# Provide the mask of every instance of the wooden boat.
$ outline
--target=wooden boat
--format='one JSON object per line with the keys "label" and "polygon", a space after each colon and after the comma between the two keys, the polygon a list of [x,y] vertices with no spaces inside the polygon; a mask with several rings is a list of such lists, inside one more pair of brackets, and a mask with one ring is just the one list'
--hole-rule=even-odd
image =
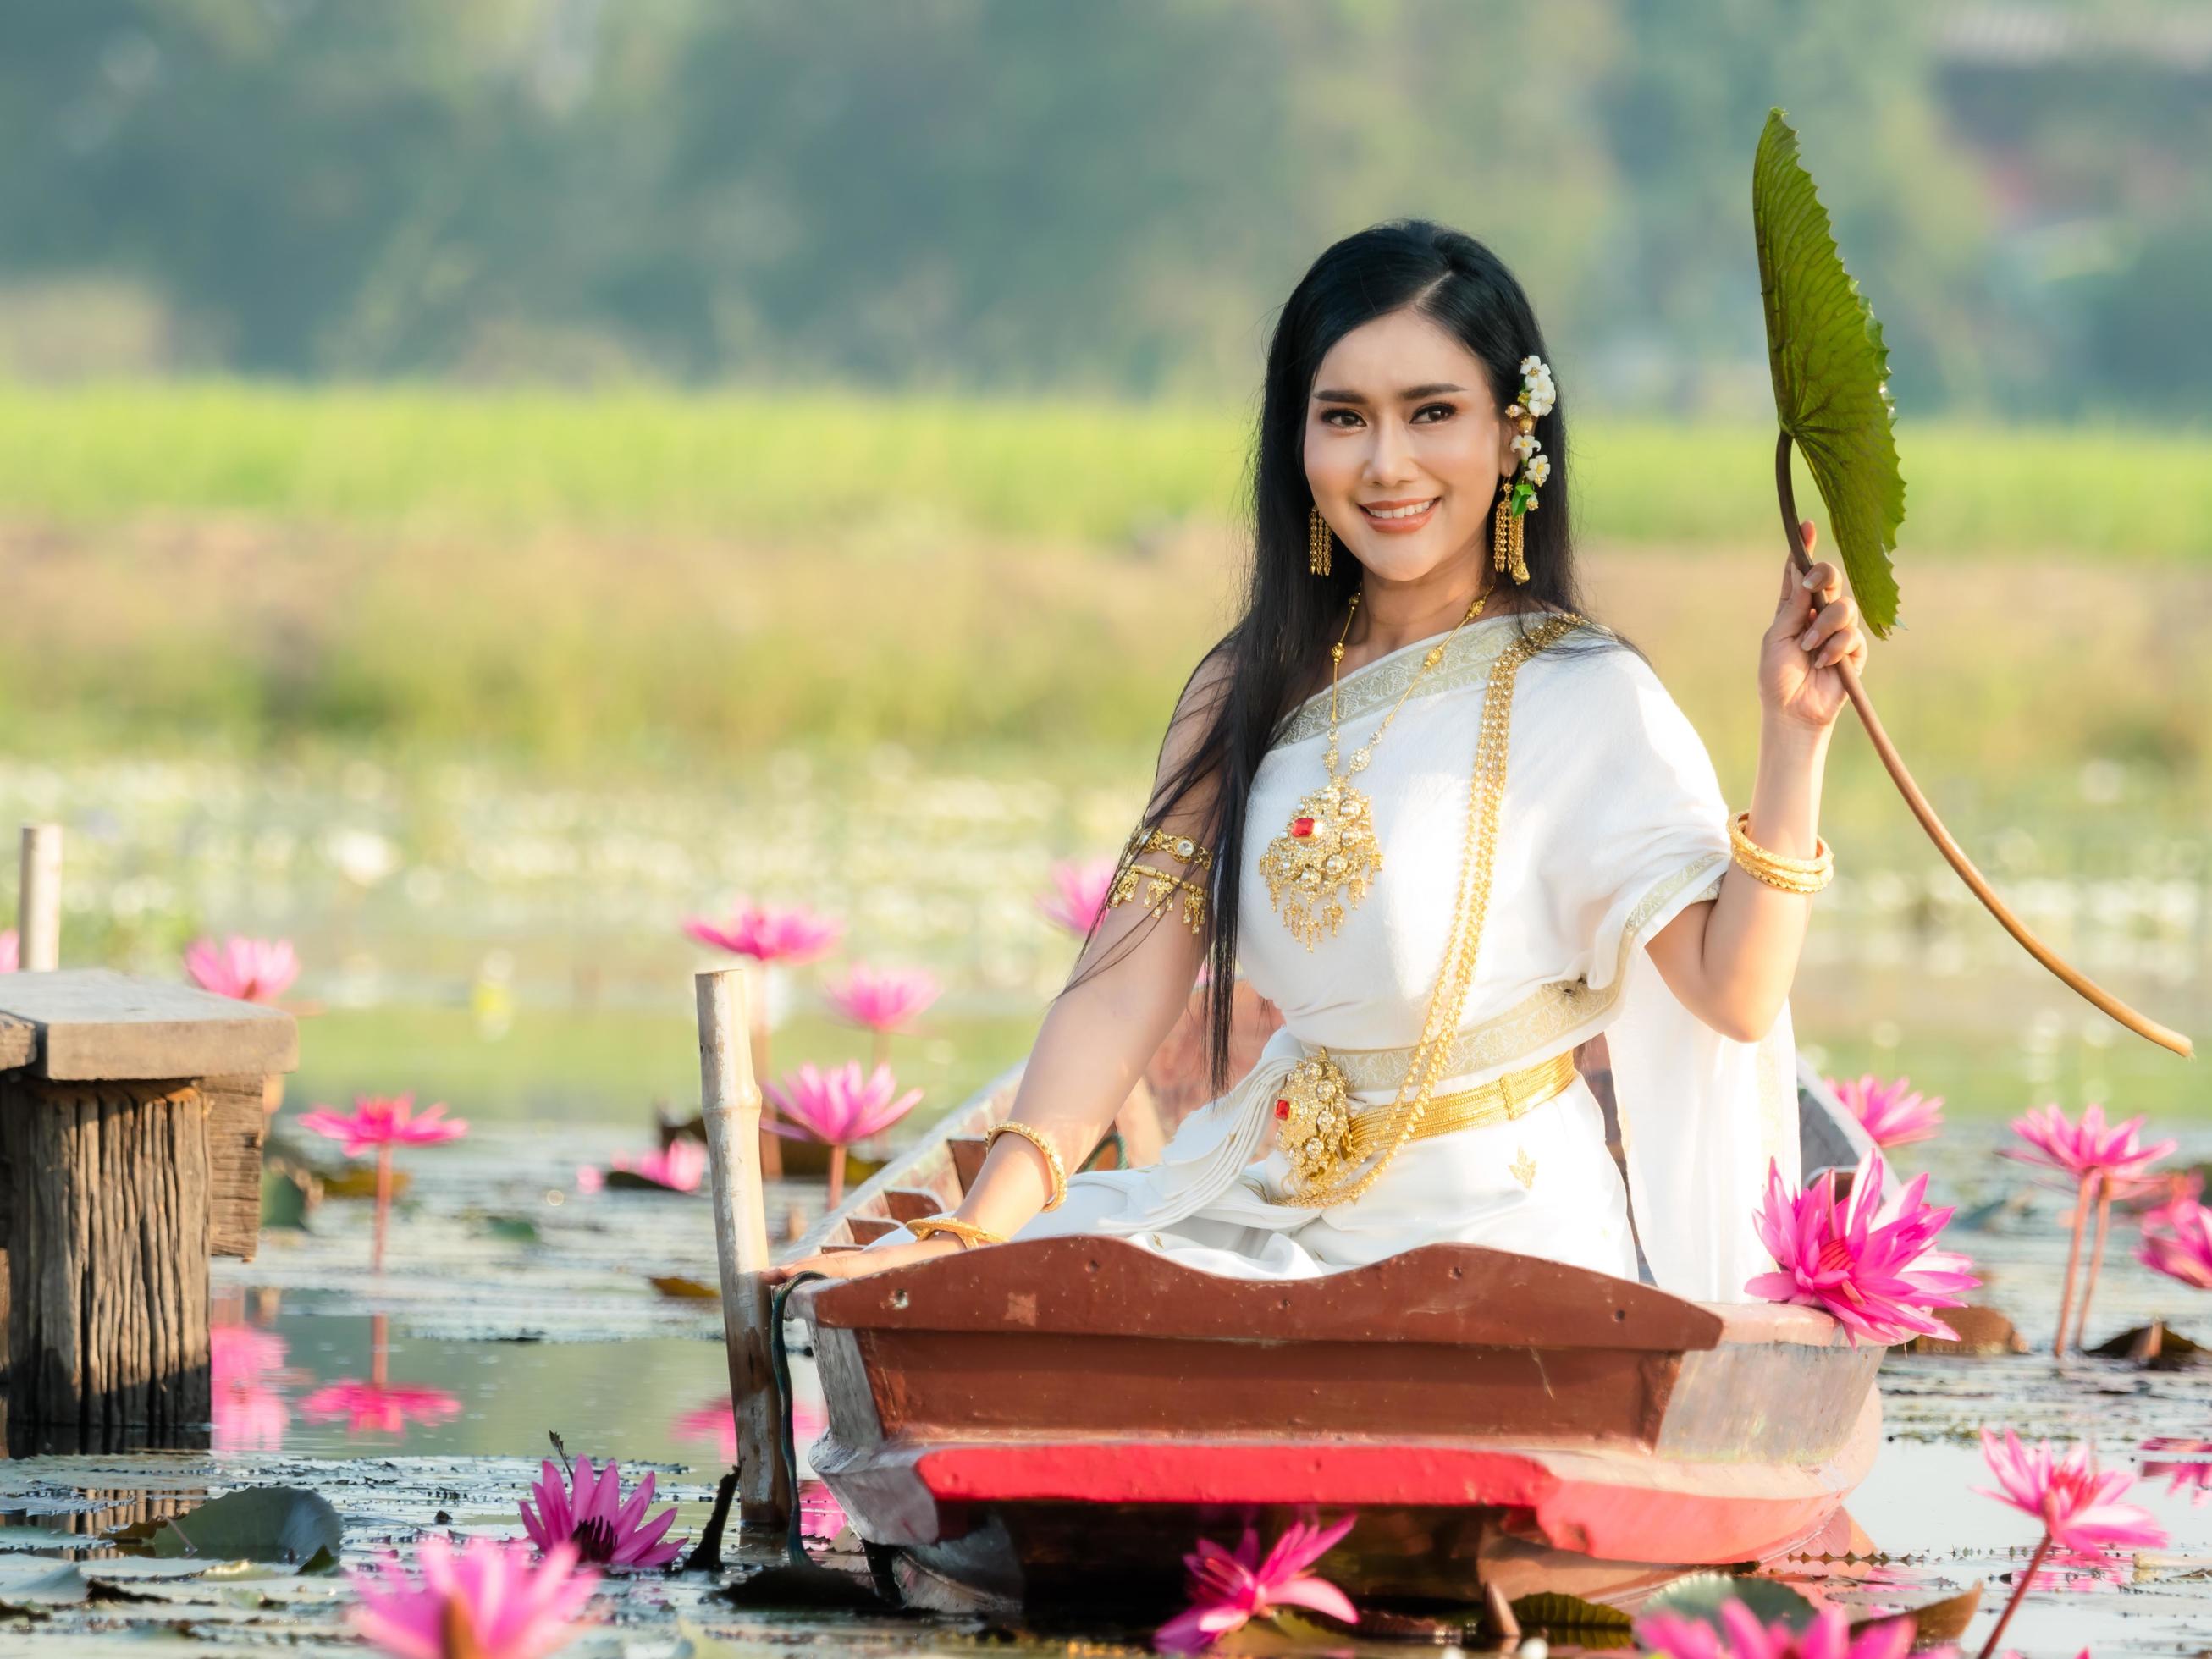
{"label": "wooden boat", "polygon": [[[1020,1243],[796,1291],[788,1310],[811,1333],[830,1425],[810,1455],[872,1556],[912,1605],[943,1609],[1171,1602],[1196,1535],[1232,1541],[1247,1519],[1267,1531],[1307,1509],[1358,1520],[1322,1569],[1357,1597],[1417,1604],[1551,1589],[1626,1601],[1684,1571],[1845,1547],[1853,1534],[1840,1505],[1869,1467],[1879,1440],[1878,1347],[1850,1346],[1835,1322],[1808,1308],[1697,1304],[1599,1273],[1467,1245],[1432,1246],[1362,1268],[1291,1284],[1223,1280],[1112,1237],[1064,1237]],[[1018,1066],[854,1194],[793,1251],[860,1248],[903,1221],[954,1207],[981,1165],[985,1131],[1012,1107]],[[1806,1097],[1809,1165],[1854,1156],[1815,1084]],[[1238,1010],[1238,1064],[1247,1066],[1273,1023],[1264,1005]],[[1164,1076],[1150,1092],[1174,1115],[1196,1103],[1189,1077]],[[1188,1073],[1194,1032],[1182,1030],[1163,1055]],[[1118,1156],[1111,1137],[1092,1167]]]}

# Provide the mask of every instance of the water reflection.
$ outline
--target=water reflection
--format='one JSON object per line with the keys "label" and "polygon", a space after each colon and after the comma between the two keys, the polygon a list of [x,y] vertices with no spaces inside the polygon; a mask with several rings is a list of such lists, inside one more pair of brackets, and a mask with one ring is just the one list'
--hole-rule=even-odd
{"label": "water reflection", "polygon": [[389,1332],[387,1315],[372,1315],[372,1374],[369,1379],[341,1378],[315,1391],[301,1402],[301,1415],[318,1422],[343,1421],[348,1434],[388,1434],[404,1438],[413,1423],[434,1428],[459,1418],[463,1404],[457,1396],[440,1389],[392,1383],[388,1377]]}

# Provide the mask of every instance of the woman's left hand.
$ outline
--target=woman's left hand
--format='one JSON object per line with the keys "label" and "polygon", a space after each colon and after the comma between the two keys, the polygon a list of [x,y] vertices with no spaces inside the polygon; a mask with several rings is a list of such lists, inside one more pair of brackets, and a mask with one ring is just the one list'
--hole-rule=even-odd
{"label": "woman's left hand", "polygon": [[[1843,592],[1840,573],[1829,562],[1814,562],[1801,579],[1792,562],[1784,564],[1782,592],[1772,623],[1763,636],[1759,672],[1759,694],[1764,712],[1818,732],[1833,724],[1847,698],[1840,665],[1846,661],[1863,674],[1867,655],[1867,641],[1856,603]],[[1813,521],[1806,519],[1800,526],[1806,551],[1809,556],[1817,533]]]}

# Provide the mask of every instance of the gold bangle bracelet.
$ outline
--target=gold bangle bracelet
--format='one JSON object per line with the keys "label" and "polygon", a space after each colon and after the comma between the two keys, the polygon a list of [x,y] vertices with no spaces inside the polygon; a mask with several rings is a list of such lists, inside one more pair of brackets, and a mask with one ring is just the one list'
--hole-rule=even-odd
{"label": "gold bangle bracelet", "polygon": [[1047,1164],[1051,1184],[1051,1193],[1042,1207],[1048,1211],[1057,1207],[1066,1196],[1067,1181],[1063,1161],[1059,1152],[1040,1132],[1027,1124],[1009,1119],[994,1126],[986,1135],[986,1153],[1001,1134],[1012,1133],[1025,1139],[1036,1148]]}
{"label": "gold bangle bracelet", "polygon": [[1832,868],[1833,854],[1827,844],[1816,834],[1816,852],[1813,857],[1802,859],[1773,853],[1750,840],[1748,833],[1749,811],[1737,814],[1731,824],[1731,842],[1771,868],[1809,875],[1824,873]]}
{"label": "gold bangle bracelet", "polygon": [[918,1241],[939,1233],[956,1237],[961,1242],[964,1250],[980,1244],[1000,1244],[1008,1242],[1006,1238],[973,1224],[963,1222],[953,1217],[939,1214],[905,1224]]}
{"label": "gold bangle bracelet", "polygon": [[1827,885],[1833,874],[1833,852],[1816,833],[1816,856],[1802,860],[1771,853],[1750,840],[1747,831],[1749,814],[1747,811],[1730,820],[1729,830],[1732,855],[1735,863],[1755,878],[1778,890],[1809,896]]}

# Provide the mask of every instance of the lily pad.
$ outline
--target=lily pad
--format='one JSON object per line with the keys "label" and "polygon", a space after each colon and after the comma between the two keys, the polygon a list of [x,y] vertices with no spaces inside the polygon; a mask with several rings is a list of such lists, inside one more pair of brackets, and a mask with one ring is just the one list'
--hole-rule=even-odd
{"label": "lily pad", "polygon": [[74,1603],[87,1601],[90,1590],[88,1582],[76,1565],[41,1558],[0,1559],[0,1604],[20,1606],[34,1603]]}
{"label": "lily pad", "polygon": [[1879,321],[1841,260],[1826,211],[1799,156],[1796,136],[1778,108],[1771,111],[1758,146],[1753,167],[1753,211],[1771,376],[1780,428],[1802,452],[1829,512],[1833,538],[1865,623],[1879,637],[1887,637],[1895,623],[1899,597],[1890,560],[1905,514],[1905,489],[1893,436],[1887,353]]}
{"label": "lily pad", "polygon": [[1710,1573],[1689,1576],[1666,1587],[1644,1601],[1638,1611],[1638,1619],[1661,1613],[1698,1620],[1720,1630],[1720,1608],[1732,1601],[1749,1609],[1765,1626],[1784,1620],[1793,1631],[1808,1628],[1817,1614],[1814,1604],[1794,1589],[1769,1579]]}
{"label": "lily pad", "polygon": [[1608,1645],[1601,1641],[1592,1643],[1587,1638],[1600,1632],[1616,1632],[1625,1637],[1632,1626],[1630,1617],[1620,1609],[1592,1602],[1563,1592],[1538,1592],[1515,1600],[1510,1605],[1516,1620],[1525,1632],[1542,1631],[1553,1638],[1571,1638],[1587,1645]]}
{"label": "lily pad", "polygon": [[[167,1523],[153,1538],[155,1553],[163,1557],[187,1556],[222,1561],[244,1560],[297,1564],[301,1571],[327,1571],[335,1562],[342,1544],[342,1523],[335,1509],[317,1493],[295,1486],[240,1490],[215,1499]],[[313,1565],[319,1557],[327,1558],[320,1567]]]}
{"label": "lily pad", "polygon": [[719,1297],[719,1291],[696,1279],[679,1275],[652,1276],[648,1280],[663,1297],[682,1300],[714,1300]]}

